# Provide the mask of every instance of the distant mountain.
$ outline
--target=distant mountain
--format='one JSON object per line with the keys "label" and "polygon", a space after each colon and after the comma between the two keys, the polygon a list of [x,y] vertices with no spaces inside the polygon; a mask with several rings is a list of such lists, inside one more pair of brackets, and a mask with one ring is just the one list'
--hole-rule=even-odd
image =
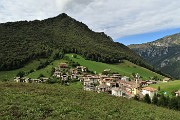
{"label": "distant mountain", "polygon": [[88,59],[109,63],[115,63],[119,62],[124,59],[128,60],[141,66],[145,67],[149,69],[154,69],[140,58],[141,57],[124,45],[119,43],[113,42],[112,38],[103,33],[97,33],[91,30],[84,24],[75,20],[67,15],[68,14],[63,13],[55,17],[40,21],[39,20],[31,21],[27,21],[11,22],[0,24],[0,47],[1,45],[0,54],[0,70],[9,70],[18,68],[22,67],[27,63],[32,60],[37,58],[48,57],[58,51],[58,54],[75,53],[79,54]]}
{"label": "distant mountain", "polygon": [[170,75],[175,78],[180,79],[180,33],[172,35],[156,40],[156,41],[143,44],[133,45],[129,45],[128,47],[133,50],[141,56],[148,62],[154,66],[154,67],[158,68],[165,73],[169,74]]}

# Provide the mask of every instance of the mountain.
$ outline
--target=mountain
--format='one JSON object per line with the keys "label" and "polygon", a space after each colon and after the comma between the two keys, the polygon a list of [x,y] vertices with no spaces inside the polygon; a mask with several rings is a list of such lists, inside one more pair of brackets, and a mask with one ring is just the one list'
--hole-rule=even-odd
{"label": "mountain", "polygon": [[124,45],[120,43],[113,42],[112,38],[103,33],[98,33],[91,30],[86,25],[81,22],[79,22],[72,18],[67,15],[68,14],[63,13],[55,17],[47,19],[41,21],[37,20],[33,21],[27,21],[11,22],[0,24],[0,47],[1,45],[0,54],[0,70],[10,70],[22,67],[29,62],[35,59],[40,58],[47,58],[53,55],[69,53],[76,53],[81,55],[86,58],[91,60],[104,62],[107,63],[116,63],[121,61],[125,59],[149,69],[154,69],[144,61],[141,57]]}
{"label": "mountain", "polygon": [[156,40],[156,41],[143,44],[132,45],[128,46],[129,48],[133,50],[141,56],[148,62],[155,67],[160,69],[163,72],[168,74],[177,79],[180,79],[180,33],[172,35]]}

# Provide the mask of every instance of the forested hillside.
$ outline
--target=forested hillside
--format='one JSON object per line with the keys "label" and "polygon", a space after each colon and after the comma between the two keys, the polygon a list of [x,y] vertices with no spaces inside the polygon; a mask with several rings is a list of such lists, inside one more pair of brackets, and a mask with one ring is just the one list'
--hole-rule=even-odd
{"label": "forested hillside", "polygon": [[91,30],[84,24],[75,20],[64,13],[56,17],[40,21],[37,20],[28,22],[29,21],[11,22],[0,24],[0,47],[1,45],[0,54],[0,70],[9,70],[19,68],[23,66],[28,62],[36,58],[46,58],[50,56],[53,57],[67,53],[77,53],[83,56],[88,59],[109,63],[116,63],[121,61],[119,60],[125,59],[137,64],[145,67],[150,69],[154,69],[145,63],[137,54],[133,52],[127,47],[122,44],[114,42],[111,38],[103,33],[96,33]]}

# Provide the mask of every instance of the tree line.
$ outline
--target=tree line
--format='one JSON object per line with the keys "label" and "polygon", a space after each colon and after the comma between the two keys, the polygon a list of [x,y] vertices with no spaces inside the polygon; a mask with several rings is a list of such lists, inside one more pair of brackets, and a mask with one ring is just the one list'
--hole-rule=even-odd
{"label": "tree line", "polygon": [[[180,111],[180,97],[176,97],[174,96],[172,97],[166,96],[163,94],[154,94],[153,98],[151,99],[149,95],[147,93],[142,100],[143,101],[146,103],[151,104],[152,104],[163,107],[176,110]],[[135,96],[134,99],[136,100],[140,100],[138,96]]]}

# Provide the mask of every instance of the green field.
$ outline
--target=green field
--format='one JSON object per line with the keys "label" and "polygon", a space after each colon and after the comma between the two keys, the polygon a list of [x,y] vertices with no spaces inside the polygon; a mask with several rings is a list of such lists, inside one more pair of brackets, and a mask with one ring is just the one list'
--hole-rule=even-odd
{"label": "green field", "polygon": [[44,61],[44,59],[42,59],[38,60],[35,60],[31,62],[22,68],[14,70],[8,71],[0,71],[0,81],[3,80],[7,80],[5,79],[9,80],[13,80],[13,79],[17,74],[17,73],[21,71],[28,72],[33,69],[34,71],[40,63],[40,61],[41,60],[42,61]]}
{"label": "green field", "polygon": [[28,72],[33,69],[34,71],[35,69],[35,71],[27,75],[26,77],[33,78],[38,78],[40,74],[42,74],[46,77],[50,77],[51,75],[52,68],[58,66],[58,64],[62,62],[67,62],[64,60],[56,60],[54,61],[44,68],[36,71],[36,69],[40,63],[40,61],[44,61],[47,59],[41,59],[39,60],[35,60],[31,62],[22,68],[14,70],[8,71],[0,71],[0,81],[5,80],[13,80],[13,79],[17,74],[17,73],[21,71]]}
{"label": "green field", "polygon": [[44,76],[49,78],[50,76],[51,78],[51,72],[54,67],[56,67],[61,63],[67,62],[64,60],[56,60],[54,61],[48,65],[44,68],[36,71],[27,75],[26,77],[31,78],[37,78],[41,75],[39,74],[43,74]]}
{"label": "green field", "polygon": [[78,55],[77,54],[77,58],[73,58],[71,53],[66,55],[67,56],[75,62],[78,62],[80,65],[88,67],[88,69],[92,71],[96,71],[98,73],[103,73],[101,72],[105,69],[111,69],[112,72],[118,72],[122,75],[129,76],[129,78],[132,74],[133,73],[139,73],[139,75],[143,77],[144,80],[149,79],[149,77],[158,76],[158,78],[163,79],[161,78],[165,78],[164,77],[156,73],[142,67],[136,65],[130,62],[125,60],[124,63],[116,64],[109,64],[98,62],[87,60],[86,60],[80,56]]}
{"label": "green field", "polygon": [[171,93],[180,89],[180,80],[174,80],[176,81],[172,81],[167,83],[164,83],[154,84],[150,86],[156,88],[157,89],[160,85],[160,92],[165,92],[169,95],[171,95]]}
{"label": "green field", "polygon": [[[66,55],[67,56],[74,61],[77,62],[82,65],[88,67],[88,69],[92,71],[97,71],[95,72],[100,73],[105,69],[111,69],[112,72],[118,72],[122,75],[131,77],[132,75],[132,73],[139,73],[142,77],[145,80],[150,78],[148,77],[159,76],[157,77],[161,79],[164,77],[160,75],[142,67],[136,65],[130,62],[125,60],[124,63],[116,64],[109,64],[98,62],[87,60],[78,55],[77,54],[77,58],[73,58],[71,53]],[[40,60],[35,60],[31,62],[24,67],[19,69],[8,71],[1,71],[0,74],[0,80],[5,80],[5,79],[9,80],[13,80],[13,79],[19,71],[29,72],[31,69],[35,70],[40,63]],[[26,77],[33,78],[37,78],[42,74],[46,77],[50,77],[51,75],[52,68],[58,66],[58,64],[62,62],[67,62],[64,60],[56,60],[54,61],[44,68],[33,72],[33,73],[28,74]],[[46,59],[41,59],[41,61],[45,60]]]}
{"label": "green field", "polygon": [[107,120],[105,119],[111,120],[115,119],[120,120],[179,120],[180,116],[179,112],[143,103],[132,100],[128,100],[124,98],[121,98],[104,94],[99,94],[97,93],[84,91],[81,89],[79,84],[75,84],[68,86],[62,86],[59,84],[34,84],[18,83],[0,82],[0,102],[1,100],[0,109],[0,119],[5,120],[15,119],[22,120],[38,120],[42,119],[51,120],[76,120],[74,119],[81,120]]}

